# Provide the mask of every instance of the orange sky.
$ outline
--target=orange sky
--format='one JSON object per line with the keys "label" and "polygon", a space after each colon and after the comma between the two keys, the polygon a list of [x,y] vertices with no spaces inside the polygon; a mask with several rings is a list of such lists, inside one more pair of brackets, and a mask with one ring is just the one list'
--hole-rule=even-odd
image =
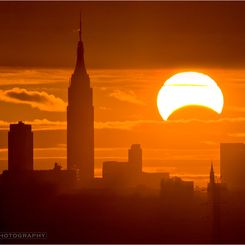
{"label": "orange sky", "polygon": [[245,32],[245,2],[198,1],[194,2],[160,1],[153,2],[149,1],[135,2],[126,1],[92,2],[41,2],[0,2],[0,26],[1,30],[0,39],[0,66],[53,67],[74,67],[74,48],[77,42],[77,35],[79,12],[82,11],[82,33],[85,44],[86,63],[88,68],[152,68],[193,66],[218,67],[245,67],[244,56],[245,48],[244,44]]}
{"label": "orange sky", "polygon": [[[219,172],[219,142],[245,142],[245,105],[243,99],[244,90],[245,70],[241,69],[209,69],[201,67],[197,69],[136,69],[88,70],[94,90],[95,122],[95,153],[97,170],[96,172],[99,176],[101,162],[106,159],[125,160],[127,156],[127,148],[133,143],[139,143],[143,146],[144,168],[148,171],[169,171],[174,174],[191,175],[207,175],[210,161],[214,160],[216,171]],[[1,160],[7,160],[7,134],[5,130],[9,128],[9,123],[23,120],[32,124],[35,131],[34,144],[35,150],[36,168],[44,168],[51,167],[54,161],[60,161],[65,168],[66,158],[66,116],[67,86],[72,69],[24,69],[0,68],[1,77],[0,102],[1,106],[0,139],[2,148],[0,154]],[[173,114],[167,122],[163,121],[158,112],[156,104],[156,97],[158,92],[165,80],[175,73],[188,70],[192,70],[205,73],[212,77],[222,89],[224,97],[224,108],[221,116],[208,109],[200,107],[192,107],[181,109]]]}
{"label": "orange sky", "polygon": [[[7,167],[7,131],[10,123],[22,120],[34,126],[35,168],[51,168],[55,160],[66,167],[66,116],[67,88],[75,62],[79,10],[82,10],[82,30],[85,49],[85,59],[94,92],[95,122],[95,142],[96,174],[101,175],[101,162],[106,159],[123,160],[127,159],[127,149],[134,143],[140,143],[143,149],[144,169],[148,171],[166,171],[190,178],[207,178],[211,160],[214,160],[215,170],[219,173],[219,142],[245,142],[245,104],[244,100],[245,80],[244,46],[245,32],[245,2],[100,2],[76,2],[70,3],[52,2],[0,2],[0,113],[0,171]],[[224,110],[220,116],[207,109],[191,107],[179,110],[171,116],[167,122],[163,121],[158,112],[156,104],[156,97],[165,80],[174,74],[182,71],[193,71],[205,73],[215,80],[223,92],[224,98]]]}

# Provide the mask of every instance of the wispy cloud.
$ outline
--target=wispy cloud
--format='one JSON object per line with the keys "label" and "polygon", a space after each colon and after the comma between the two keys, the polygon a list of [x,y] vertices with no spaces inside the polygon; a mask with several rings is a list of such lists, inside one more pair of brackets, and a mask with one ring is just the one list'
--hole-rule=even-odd
{"label": "wispy cloud", "polygon": [[225,118],[213,119],[206,120],[200,119],[196,119],[194,118],[186,119],[170,120],[164,123],[189,123],[193,122],[200,123],[221,123],[225,122],[230,123],[245,122],[245,117],[223,117]]}
{"label": "wispy cloud", "polygon": [[[95,122],[95,128],[98,129],[116,129],[127,130],[131,130],[137,126],[147,124],[161,125],[180,124],[197,123],[206,124],[210,124],[231,123],[241,123],[245,122],[245,117],[236,117],[232,118],[226,117],[228,118],[224,118],[209,120],[204,120],[192,118],[193,119],[171,120],[167,121],[157,120],[135,120],[115,121]],[[212,144],[215,142],[207,142],[206,143]]]}
{"label": "wispy cloud", "polygon": [[[94,128],[98,130],[105,129],[127,130],[131,130],[138,126],[147,125],[161,125],[163,126],[167,124],[188,123],[192,123],[192,122],[208,124],[209,123],[230,123],[245,122],[245,117],[240,117],[236,118],[225,118],[214,120],[205,120],[193,119],[177,120],[173,120],[165,122],[160,120],[136,120],[114,121],[94,121]],[[66,121],[51,121],[47,119],[36,119],[32,121],[24,121],[24,122],[33,126],[33,130],[66,130],[66,125],[67,125]],[[9,124],[17,122],[0,121],[0,130],[5,130],[9,128]],[[241,133],[237,134],[231,134],[228,136],[241,137],[245,136],[245,133]],[[215,142],[209,141],[205,141],[204,144],[215,144]]]}
{"label": "wispy cloud", "polygon": [[111,108],[103,106],[100,106],[99,109],[104,111],[108,111],[113,110]]}
{"label": "wispy cloud", "polygon": [[239,133],[231,133],[227,135],[233,137],[238,138],[245,138],[245,133],[241,133],[237,132]]}
{"label": "wispy cloud", "polygon": [[128,91],[128,92],[120,90],[114,90],[111,94],[110,92],[110,96],[120,101],[123,101],[139,105],[144,105],[145,103],[137,98],[135,94],[132,90]]}
{"label": "wispy cloud", "polygon": [[36,108],[42,111],[53,111],[62,112],[66,110],[66,104],[62,99],[55,96],[51,94],[49,94],[43,91],[42,92],[36,91],[27,90],[22,88],[12,88],[14,89],[4,90],[0,90],[0,101],[1,101],[18,104],[24,104],[29,105],[34,108]]}
{"label": "wispy cloud", "polygon": [[[98,122],[94,122],[94,128],[97,129],[111,129],[126,130],[130,130],[132,129],[138,125],[146,123],[159,123],[158,121],[150,120],[139,120],[137,121],[112,121]],[[37,130],[65,130],[67,125],[66,121],[52,121],[45,119],[36,119],[32,121],[24,121],[24,123],[33,125],[32,126],[34,131]],[[3,130],[9,129],[9,124],[13,123],[17,123],[16,122],[12,122],[0,121],[0,129]]]}
{"label": "wispy cloud", "polygon": [[[36,119],[32,121],[24,121],[24,123],[29,124],[31,124],[34,131],[49,130],[65,130],[66,128],[66,121],[52,121],[45,119]],[[17,122],[14,122],[0,121],[0,130],[7,130],[9,129],[9,125]]]}
{"label": "wispy cloud", "polygon": [[219,143],[209,140],[204,141],[200,142],[206,145],[212,145],[210,146],[215,145],[216,145]]}
{"label": "wispy cloud", "polygon": [[70,75],[72,71],[69,69],[36,69],[18,68],[14,69],[11,67],[0,67],[0,86],[18,84],[19,86],[22,85],[45,84],[56,83],[67,83],[68,85],[68,80]]}
{"label": "wispy cloud", "polygon": [[230,106],[226,108],[229,109],[227,110],[238,112],[245,112],[245,107],[241,106],[240,107],[238,106]]}
{"label": "wispy cloud", "polygon": [[130,130],[139,125],[144,124],[152,124],[161,123],[161,121],[149,120],[136,120],[132,121],[128,120],[129,121],[111,121],[99,122],[95,122],[95,128],[98,129],[115,129],[126,130]]}

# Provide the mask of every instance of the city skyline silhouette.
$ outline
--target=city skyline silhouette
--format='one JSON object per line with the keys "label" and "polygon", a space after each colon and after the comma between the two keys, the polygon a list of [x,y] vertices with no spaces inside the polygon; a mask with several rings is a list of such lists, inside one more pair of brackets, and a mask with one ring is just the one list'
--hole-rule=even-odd
{"label": "city skyline silhouette", "polygon": [[[144,170],[153,172],[157,170],[171,173],[196,182],[198,185],[205,186],[208,179],[207,168],[213,159],[215,171],[219,174],[219,142],[243,142],[243,94],[239,87],[243,78],[243,73],[240,62],[229,64],[221,63],[234,60],[236,55],[243,53],[242,49],[243,45],[238,45],[236,38],[243,41],[243,35],[239,23],[242,23],[242,14],[231,20],[226,12],[232,9],[232,13],[244,11],[242,2],[235,5],[216,3],[210,9],[208,3],[188,3],[175,5],[174,3],[143,4],[127,3],[98,3],[50,4],[48,9],[44,3],[24,5],[28,12],[17,11],[19,5],[2,3],[3,33],[1,50],[2,77],[1,102],[3,106],[0,139],[3,148],[0,169],[2,171],[7,168],[7,137],[8,125],[22,120],[33,125],[35,131],[34,146],[35,169],[53,168],[53,158],[66,168],[66,137],[66,109],[68,100],[67,84],[73,71],[76,51],[79,9],[84,9],[84,32],[83,36],[86,46],[85,58],[93,89],[94,116],[95,176],[102,176],[102,163],[112,156],[115,161],[126,161],[127,149],[133,143],[140,143],[144,151]],[[224,112],[219,116],[203,108],[189,108],[178,110],[166,124],[162,121],[156,106],[156,96],[164,81],[174,74],[189,69],[209,74],[219,84],[225,96]],[[214,42],[225,39],[226,50],[233,50],[234,55],[224,59],[219,56],[228,53],[221,50],[223,46]],[[216,64],[205,64],[206,60],[213,61],[215,57],[210,57],[202,62],[205,53],[219,57]],[[180,60],[179,56],[185,57],[182,68],[179,64],[160,64],[170,60]],[[154,54],[159,63],[152,65],[153,59],[147,60],[148,56]],[[128,22],[133,22],[127,36],[125,28]],[[145,13],[156,18],[150,18],[149,23],[141,14]],[[208,22],[204,22],[202,17],[207,13],[211,14]],[[190,57],[190,52],[200,58],[196,61]],[[226,26],[231,34],[228,38],[223,26]],[[176,14],[176,22],[172,22],[171,13]],[[31,35],[37,37],[36,42],[31,42]],[[219,17],[216,21],[216,9],[219,9]],[[164,55],[160,59],[154,50]],[[203,34],[210,39],[201,41]],[[37,12],[45,18],[34,17]],[[18,42],[13,36],[15,32],[18,37]],[[5,50],[11,51],[6,58]],[[10,37],[11,43],[7,42],[6,38]],[[12,66],[7,65],[11,58]],[[23,49],[16,50],[20,44]],[[137,66],[131,64],[132,58]],[[188,134],[190,128],[195,132]],[[184,50],[175,50],[181,46]],[[218,52],[213,52],[214,45]],[[130,18],[134,14],[138,18]],[[50,13],[56,13],[56,18]],[[233,67],[239,67],[239,72]],[[104,65],[104,61],[111,64]],[[182,23],[185,18],[188,22]],[[119,65],[122,60],[124,65]],[[176,40],[178,34],[180,39]],[[190,34],[185,35],[184,31]]]}
{"label": "city skyline silhouette", "polygon": [[[14,56],[10,66],[5,51],[0,62],[0,102],[2,106],[0,122],[0,217],[0,239],[5,243],[37,243],[128,244],[165,243],[176,244],[197,243],[201,244],[244,243],[245,191],[243,180],[245,176],[245,128],[243,92],[245,73],[239,51],[243,52],[240,41],[245,38],[240,28],[245,22],[245,3],[167,3],[163,2],[97,3],[0,3],[0,22],[3,26],[2,45],[11,52],[15,52],[16,47],[23,45],[19,60]],[[162,87],[164,91],[161,99],[175,89],[177,97],[167,99],[171,110],[168,115],[168,105],[159,103],[159,92]],[[65,24],[65,18],[57,22],[57,16],[69,16],[75,10],[77,15],[75,24]],[[19,39],[18,44],[13,38],[7,43],[9,25]],[[41,30],[46,34],[47,42],[42,38],[35,43],[35,33]],[[30,50],[22,55],[31,32],[33,39]],[[22,30],[15,18],[26,12],[26,16],[19,21],[26,27]],[[191,71],[172,83],[168,79],[187,71]],[[193,92],[198,91],[199,95],[195,97],[196,103],[188,102],[188,97],[194,98]],[[198,102],[205,90],[209,101]],[[168,116],[161,118],[161,105]],[[70,68],[68,56],[72,56],[74,65]],[[210,20],[201,19],[206,13],[210,13]],[[199,74],[197,81],[187,75]],[[44,13],[42,17],[32,17],[37,13]],[[64,48],[63,41],[73,48]],[[148,17],[155,15],[155,19],[145,18],[147,12]],[[228,42],[220,44],[222,38]],[[172,20],[170,13],[177,17]],[[52,46],[54,52],[48,52]],[[32,50],[37,50],[34,56]]]}

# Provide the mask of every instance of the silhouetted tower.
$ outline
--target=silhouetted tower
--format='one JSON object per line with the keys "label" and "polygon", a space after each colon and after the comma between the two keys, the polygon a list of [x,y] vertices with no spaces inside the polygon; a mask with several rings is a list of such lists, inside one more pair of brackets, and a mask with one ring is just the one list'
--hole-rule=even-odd
{"label": "silhouetted tower", "polygon": [[245,144],[241,143],[221,143],[220,146],[220,171],[222,183],[227,185],[228,189],[232,190],[233,191],[245,191],[244,178],[245,180]]}
{"label": "silhouetted tower", "polygon": [[210,181],[208,185],[208,191],[210,208],[211,218],[211,226],[212,232],[211,230],[212,236],[212,243],[219,243],[221,242],[220,231],[220,187],[219,183],[216,183],[215,180],[215,175],[213,167],[213,163],[211,161],[210,177]]}
{"label": "silhouetted tower", "polygon": [[31,171],[33,170],[33,135],[31,127],[31,125],[24,124],[23,122],[19,121],[18,124],[10,124],[10,130],[8,133],[8,170],[12,172],[16,172]]}
{"label": "silhouetted tower", "polygon": [[214,185],[215,183],[215,176],[213,166],[213,162],[211,162],[210,176],[210,185]]}
{"label": "silhouetted tower", "polygon": [[140,144],[133,144],[129,150],[128,151],[128,161],[131,165],[132,166],[132,170],[135,171],[136,174],[141,174],[142,172],[142,150]]}
{"label": "silhouetted tower", "polygon": [[94,119],[93,96],[93,92],[90,86],[90,79],[85,67],[84,58],[84,51],[82,39],[81,34],[81,14],[80,16],[80,20],[79,39],[77,49],[77,59],[75,69],[71,77],[70,84],[68,90],[67,122],[67,168],[70,170],[75,170],[79,171],[79,177],[82,182],[87,183],[93,179],[94,175]]}

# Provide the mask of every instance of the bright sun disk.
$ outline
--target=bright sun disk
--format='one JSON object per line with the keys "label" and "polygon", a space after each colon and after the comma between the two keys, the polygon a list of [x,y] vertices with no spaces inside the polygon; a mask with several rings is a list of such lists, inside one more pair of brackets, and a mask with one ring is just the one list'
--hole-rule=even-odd
{"label": "bright sun disk", "polygon": [[221,90],[213,79],[206,75],[201,73],[195,72],[183,72],[174,75],[167,80],[162,87],[159,92],[157,98],[157,104],[159,112],[164,120],[167,120],[172,113],[181,108],[188,106],[201,106],[206,107],[220,114],[222,111],[224,102],[223,95]]}

